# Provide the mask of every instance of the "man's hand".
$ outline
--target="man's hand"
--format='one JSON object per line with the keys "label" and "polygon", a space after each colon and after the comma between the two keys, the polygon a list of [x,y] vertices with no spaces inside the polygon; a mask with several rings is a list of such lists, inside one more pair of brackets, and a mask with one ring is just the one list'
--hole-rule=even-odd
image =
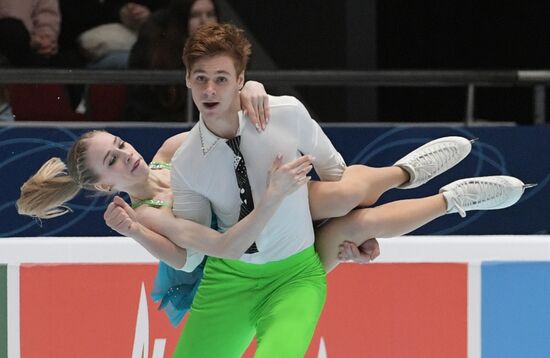
{"label": "man's hand", "polygon": [[339,250],[338,258],[342,261],[351,261],[359,263],[367,263],[372,261],[380,255],[380,249],[378,241],[374,238],[373,238],[366,241],[362,244],[358,246],[354,243],[349,241],[345,241],[340,245]]}

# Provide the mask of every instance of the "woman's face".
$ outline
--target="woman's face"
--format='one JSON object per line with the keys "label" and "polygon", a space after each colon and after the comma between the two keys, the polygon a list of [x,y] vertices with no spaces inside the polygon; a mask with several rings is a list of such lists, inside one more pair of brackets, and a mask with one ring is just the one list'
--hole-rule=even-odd
{"label": "woman's face", "polygon": [[97,173],[100,179],[99,185],[104,189],[112,187],[116,190],[123,191],[132,186],[144,182],[149,173],[149,167],[144,162],[142,157],[130,144],[125,142],[119,137],[106,132],[98,132],[88,139],[87,163],[95,173]]}
{"label": "woman's face", "polygon": [[190,12],[188,27],[189,34],[193,33],[199,26],[206,24],[217,23],[218,21],[216,14],[214,3],[210,0],[198,0],[193,3]]}

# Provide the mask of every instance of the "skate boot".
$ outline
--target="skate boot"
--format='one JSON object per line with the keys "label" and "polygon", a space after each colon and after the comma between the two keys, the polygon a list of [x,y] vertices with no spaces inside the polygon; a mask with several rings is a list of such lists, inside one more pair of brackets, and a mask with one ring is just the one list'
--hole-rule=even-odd
{"label": "skate boot", "polygon": [[446,171],[457,164],[462,160],[470,153],[472,144],[474,140],[471,141],[465,138],[456,136],[450,136],[437,139],[429,142],[418,148],[393,164],[400,167],[409,173],[411,179],[407,182],[398,187],[404,189],[408,189],[415,188],[427,182],[438,175]]}
{"label": "skate boot", "polygon": [[477,177],[458,180],[447,185],[441,188],[439,192],[443,194],[447,202],[447,213],[453,213],[457,212],[462,217],[466,217],[466,211],[477,210],[494,210],[508,207],[516,203],[521,197],[525,189],[537,185],[535,184],[525,184],[520,180],[514,177],[508,176],[488,176],[484,177]]}

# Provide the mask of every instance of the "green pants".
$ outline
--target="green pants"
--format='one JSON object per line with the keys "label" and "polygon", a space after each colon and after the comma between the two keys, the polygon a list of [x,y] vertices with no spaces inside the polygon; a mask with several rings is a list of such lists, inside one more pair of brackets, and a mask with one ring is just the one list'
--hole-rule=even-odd
{"label": "green pants", "polygon": [[191,308],[190,314],[173,357],[191,357],[234,358],[241,357],[256,334],[257,340],[257,349],[255,357],[303,357],[307,350],[326,298],[326,272],[312,246],[284,260],[260,264],[251,264],[236,260],[208,258],[202,281]]}

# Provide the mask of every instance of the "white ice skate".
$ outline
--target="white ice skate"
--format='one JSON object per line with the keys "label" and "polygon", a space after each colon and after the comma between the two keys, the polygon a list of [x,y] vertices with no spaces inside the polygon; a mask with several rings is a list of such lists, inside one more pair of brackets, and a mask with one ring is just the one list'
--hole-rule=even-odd
{"label": "white ice skate", "polygon": [[453,213],[457,212],[462,217],[466,217],[466,211],[477,210],[494,210],[508,207],[516,203],[521,197],[525,189],[537,185],[535,184],[525,184],[520,180],[514,177],[508,176],[488,176],[484,177],[477,177],[458,180],[447,185],[441,188],[440,191],[445,196],[447,203],[447,213]]}
{"label": "white ice skate", "polygon": [[427,182],[438,175],[446,171],[457,164],[469,154],[474,140],[469,140],[465,138],[456,136],[450,136],[437,139],[429,142],[418,148],[396,162],[394,165],[402,168],[408,172],[410,176],[410,180],[406,183],[402,184],[399,188],[404,189],[409,189],[417,187]]}

